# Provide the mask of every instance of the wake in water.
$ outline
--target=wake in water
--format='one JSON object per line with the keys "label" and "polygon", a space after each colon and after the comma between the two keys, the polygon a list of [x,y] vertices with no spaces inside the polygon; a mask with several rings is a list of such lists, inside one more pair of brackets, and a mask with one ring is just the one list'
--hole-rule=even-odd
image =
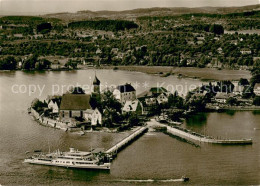
{"label": "wake in water", "polygon": [[159,180],[148,179],[146,180],[118,180],[116,181],[123,182],[165,182],[163,183],[170,182],[184,182],[189,180],[189,178],[184,177],[186,178],[174,179]]}

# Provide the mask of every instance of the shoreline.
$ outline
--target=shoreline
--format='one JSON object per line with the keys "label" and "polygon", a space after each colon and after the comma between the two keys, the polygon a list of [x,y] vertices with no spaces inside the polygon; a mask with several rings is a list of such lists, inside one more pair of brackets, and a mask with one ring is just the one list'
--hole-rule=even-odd
{"label": "shoreline", "polygon": [[[182,67],[162,66],[102,66],[98,68],[93,68],[94,69],[111,69],[127,71],[140,72],[148,74],[156,75],[160,75],[162,78],[170,76],[177,76],[181,78],[186,78],[201,79],[202,81],[217,80],[215,81],[228,80],[238,80],[242,78],[250,79],[251,77],[250,71],[246,70],[236,70],[226,69],[220,70],[213,68],[208,68],[186,67]],[[87,69],[92,69],[92,68],[84,68]]]}
{"label": "shoreline", "polygon": [[[77,69],[55,69],[35,70],[31,70],[26,72],[35,71],[43,71],[41,72],[50,71],[72,71],[83,70],[98,69],[111,70],[118,71],[116,70],[135,72],[139,72],[152,75],[158,75],[163,78],[165,78],[171,76],[176,76],[179,78],[186,78],[199,79],[203,81],[210,81],[233,80],[238,80],[241,78],[250,79],[251,75],[249,70],[238,70],[226,69],[220,70],[213,68],[208,68],[188,67],[184,67],[162,66],[103,66],[97,67],[81,66]],[[16,70],[0,70],[0,72],[25,71],[27,70],[18,69]]]}

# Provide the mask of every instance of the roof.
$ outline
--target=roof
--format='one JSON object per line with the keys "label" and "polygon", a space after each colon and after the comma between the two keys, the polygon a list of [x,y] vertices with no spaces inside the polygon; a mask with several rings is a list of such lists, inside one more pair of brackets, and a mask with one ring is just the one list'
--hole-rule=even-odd
{"label": "roof", "polygon": [[132,101],[126,101],[126,102],[123,108],[124,111],[136,111],[138,106],[138,103],[140,103],[139,100],[136,100]]}
{"label": "roof", "polygon": [[254,89],[260,89],[260,83],[256,83],[254,87]]}
{"label": "roof", "polygon": [[134,87],[130,84],[126,84],[124,85],[120,85],[116,88],[122,93],[127,92],[131,92],[135,91]]}
{"label": "roof", "polygon": [[100,85],[100,81],[96,76],[95,74],[95,77],[93,81],[93,85]]}
{"label": "roof", "polygon": [[235,95],[231,93],[228,94],[224,92],[217,92],[216,96],[214,97],[217,99],[228,99],[226,98],[232,97]]}
{"label": "roof", "polygon": [[92,108],[89,102],[90,102],[90,95],[82,94],[64,94],[62,97],[60,108],[60,110],[83,110],[92,109]]}
{"label": "roof", "polygon": [[144,92],[138,95],[139,98],[144,97],[156,97],[163,93],[167,93],[167,90],[165,88],[161,87],[153,87],[151,88],[150,89],[150,90]]}

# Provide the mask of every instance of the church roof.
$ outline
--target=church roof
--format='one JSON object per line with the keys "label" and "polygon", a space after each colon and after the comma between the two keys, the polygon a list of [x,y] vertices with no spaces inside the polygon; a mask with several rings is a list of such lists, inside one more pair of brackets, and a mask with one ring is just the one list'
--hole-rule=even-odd
{"label": "church roof", "polygon": [[124,84],[126,85],[121,85],[116,88],[122,93],[127,92],[131,92],[135,91],[134,87],[130,84]]}
{"label": "church roof", "polygon": [[62,97],[60,108],[60,110],[83,110],[92,109],[91,105],[90,104],[90,95],[82,94],[64,94]]}

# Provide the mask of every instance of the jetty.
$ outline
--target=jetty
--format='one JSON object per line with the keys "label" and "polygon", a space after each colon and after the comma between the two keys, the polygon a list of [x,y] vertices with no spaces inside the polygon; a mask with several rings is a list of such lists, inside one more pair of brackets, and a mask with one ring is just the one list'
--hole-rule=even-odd
{"label": "jetty", "polygon": [[146,132],[148,131],[148,127],[146,126],[142,126],[144,127],[138,127],[136,131],[125,138],[118,143],[113,146],[104,152],[111,158],[112,158],[116,156],[118,152],[125,148],[126,146],[130,144],[134,141],[136,140]]}
{"label": "jetty", "polygon": [[211,137],[202,135],[187,129],[177,126],[170,126],[163,124],[159,123],[155,121],[157,123],[153,124],[161,127],[165,127],[167,129],[166,132],[167,133],[184,139],[189,140],[200,142],[210,143],[215,144],[219,144],[236,145],[249,145],[253,143],[253,140],[251,139],[236,139],[238,140],[230,139],[218,139]]}

